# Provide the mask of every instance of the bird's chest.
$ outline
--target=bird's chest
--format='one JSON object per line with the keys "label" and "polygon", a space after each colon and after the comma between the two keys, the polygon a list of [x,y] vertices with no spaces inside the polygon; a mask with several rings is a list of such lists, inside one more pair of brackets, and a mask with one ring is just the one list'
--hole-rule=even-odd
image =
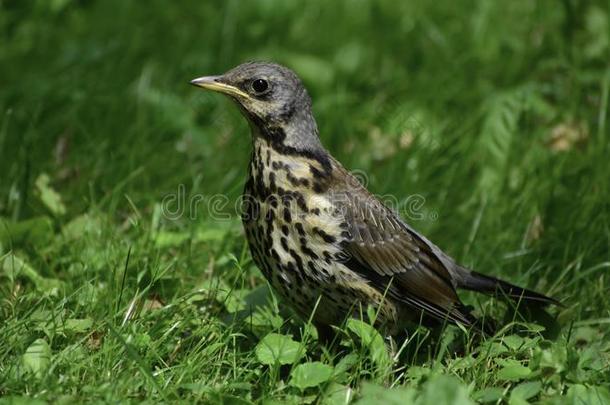
{"label": "bird's chest", "polygon": [[340,244],[344,237],[344,225],[328,198],[324,194],[314,190],[316,179],[309,165],[316,165],[307,159],[283,156],[270,148],[258,147],[254,151],[250,169],[250,175],[244,191],[242,218],[253,259],[277,292],[287,298],[304,311],[309,311],[319,293],[321,284],[332,283],[337,278],[336,269],[340,254]]}

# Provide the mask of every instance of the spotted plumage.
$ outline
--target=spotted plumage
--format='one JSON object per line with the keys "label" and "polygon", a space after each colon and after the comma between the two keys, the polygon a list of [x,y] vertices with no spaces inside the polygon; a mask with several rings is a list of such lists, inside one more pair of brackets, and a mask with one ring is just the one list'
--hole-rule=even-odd
{"label": "spotted plumage", "polygon": [[311,110],[311,101],[299,78],[287,68],[271,63],[245,63],[220,76],[196,78],[192,84],[225,93],[234,100],[250,124],[252,135],[252,152],[244,195],[243,224],[253,259],[278,294],[305,319],[311,316],[318,325],[340,324],[347,316],[359,316],[370,305],[378,311],[377,323],[390,334],[397,333],[411,321],[425,319],[458,323],[468,327],[479,327],[478,322],[462,304],[456,292],[460,288],[501,295],[541,304],[556,303],[553,299],[462,267],[432,243],[409,227],[397,214],[372,195],[336,160],[322,146]]}

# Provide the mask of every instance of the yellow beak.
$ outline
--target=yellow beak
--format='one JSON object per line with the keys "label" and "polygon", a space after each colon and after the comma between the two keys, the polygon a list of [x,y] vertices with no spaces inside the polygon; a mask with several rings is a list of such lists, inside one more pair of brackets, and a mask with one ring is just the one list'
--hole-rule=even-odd
{"label": "yellow beak", "polygon": [[195,86],[210,90],[215,91],[232,96],[246,98],[250,96],[238,88],[224,83],[220,80],[222,76],[206,76],[204,77],[200,77],[193,80],[190,83]]}

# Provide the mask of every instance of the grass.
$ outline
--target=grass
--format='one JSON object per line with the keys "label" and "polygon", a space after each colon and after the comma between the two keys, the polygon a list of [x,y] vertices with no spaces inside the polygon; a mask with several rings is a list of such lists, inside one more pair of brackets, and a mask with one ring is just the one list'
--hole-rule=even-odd
{"label": "grass", "polygon": [[[610,403],[610,320],[610,212],[608,95],[610,86],[610,29],[608,2],[552,1],[475,2],[466,0],[429,2],[345,1],[161,2],[60,0],[0,3],[0,298],[0,402],[82,402],[327,403],[567,403]],[[464,300],[508,325],[495,337],[482,340],[451,326],[440,333],[417,328],[393,347],[369,326],[367,314],[340,327],[338,348],[330,350],[318,343],[314,329],[278,304],[249,257],[234,206],[243,185],[249,152],[248,126],[228,100],[190,88],[187,81],[199,75],[220,73],[248,59],[278,60],[299,72],[310,91],[324,144],[349,168],[365,173],[368,187],[378,195],[397,196],[412,225],[465,265],[553,295],[565,302],[565,308],[550,308],[548,317],[520,318],[498,301],[464,293]],[[167,196],[183,194],[182,205],[168,205]]]}

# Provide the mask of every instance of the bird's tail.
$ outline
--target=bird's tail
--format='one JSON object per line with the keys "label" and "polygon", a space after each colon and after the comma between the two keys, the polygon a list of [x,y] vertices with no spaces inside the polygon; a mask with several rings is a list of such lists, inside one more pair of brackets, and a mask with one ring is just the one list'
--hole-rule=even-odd
{"label": "bird's tail", "polygon": [[523,303],[532,304],[538,304],[544,306],[551,304],[562,306],[561,302],[537,292],[520,287],[494,277],[489,276],[476,272],[464,269],[461,269],[458,286],[464,289],[483,293],[500,297],[507,297]]}

